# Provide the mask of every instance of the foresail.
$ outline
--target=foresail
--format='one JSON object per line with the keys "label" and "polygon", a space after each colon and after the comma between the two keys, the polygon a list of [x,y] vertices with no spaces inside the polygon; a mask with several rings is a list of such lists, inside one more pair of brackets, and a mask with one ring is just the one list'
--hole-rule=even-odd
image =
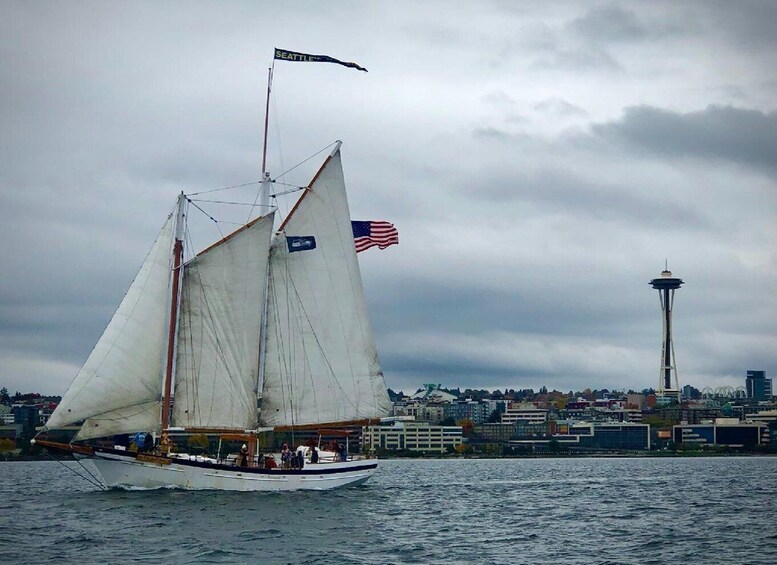
{"label": "foresail", "polygon": [[119,434],[140,431],[150,431],[159,429],[159,424],[161,417],[161,404],[157,399],[132,406],[121,408],[87,419],[74,439],[83,440]]}
{"label": "foresail", "polygon": [[141,268],[104,332],[46,425],[47,430],[90,419],[93,425],[79,433],[79,439],[137,431],[160,429],[159,410],[138,408],[154,403],[158,404],[161,396],[163,359],[166,342],[166,318],[171,267],[172,228],[173,220],[169,217]]}
{"label": "foresail", "polygon": [[286,426],[341,422],[384,416],[390,412],[390,404],[367,314],[360,271],[356,256],[339,151],[335,150],[273,240],[270,251],[270,278],[261,420],[266,426]]}
{"label": "foresail", "polygon": [[251,429],[255,426],[257,417],[256,388],[258,373],[261,317],[267,275],[268,253],[274,214],[256,220],[202,253],[184,266],[178,333],[173,418],[173,425],[182,427]]}

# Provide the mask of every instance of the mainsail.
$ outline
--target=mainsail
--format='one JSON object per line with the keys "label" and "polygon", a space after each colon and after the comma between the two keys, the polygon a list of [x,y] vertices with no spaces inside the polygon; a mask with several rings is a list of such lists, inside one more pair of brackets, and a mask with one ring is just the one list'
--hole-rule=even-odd
{"label": "mainsail", "polygon": [[268,249],[272,232],[274,213],[255,220],[198,255],[184,266],[178,330],[173,425],[185,427],[251,429],[257,424],[256,387],[258,375],[261,316],[267,275]]}
{"label": "mainsail", "polygon": [[[360,271],[356,255],[338,145],[304,193],[274,239],[270,249],[269,293],[261,419],[266,426],[293,426],[342,422],[386,416],[391,407],[378,359],[376,347],[367,315]],[[306,238],[315,237],[315,249],[288,252],[287,237]]]}
{"label": "mainsail", "polygon": [[86,420],[75,439],[85,439],[142,430],[158,430],[160,426],[160,402],[164,353],[166,345],[166,305],[168,301],[173,220],[170,215],[136,277],[104,332],[46,425],[48,430]]}

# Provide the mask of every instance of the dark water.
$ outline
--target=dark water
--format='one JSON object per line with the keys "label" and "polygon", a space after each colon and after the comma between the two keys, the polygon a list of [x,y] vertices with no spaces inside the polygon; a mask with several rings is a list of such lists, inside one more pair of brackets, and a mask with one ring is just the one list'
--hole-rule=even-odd
{"label": "dark water", "polygon": [[654,459],[424,460],[384,461],[373,479],[361,487],[328,492],[284,494],[163,491],[101,492],[52,462],[0,463],[0,563],[8,563],[260,563],[511,563],[756,564],[777,563],[777,458]]}

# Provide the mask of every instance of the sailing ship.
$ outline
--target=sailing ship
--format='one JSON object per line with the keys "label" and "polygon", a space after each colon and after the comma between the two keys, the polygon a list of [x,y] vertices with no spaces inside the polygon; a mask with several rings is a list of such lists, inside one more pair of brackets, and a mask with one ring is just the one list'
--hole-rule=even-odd
{"label": "sailing ship", "polygon": [[[244,491],[326,489],[365,482],[377,470],[376,458],[301,446],[311,458],[293,466],[272,464],[278,454],[261,453],[259,437],[267,431],[334,429],[377,422],[390,413],[390,403],[368,317],[353,235],[340,154],[339,141],[279,227],[274,229],[274,207],[189,259],[185,255],[189,198],[181,193],[137,275],[104,332],[44,428],[44,432],[83,422],[73,441],[61,444],[39,435],[38,445],[69,450],[79,458],[90,458],[108,487],[211,489]],[[194,454],[174,445],[173,435],[206,434],[220,438],[216,456]],[[129,449],[112,441],[137,432],[153,432],[158,445],[151,450]],[[246,444],[250,455],[239,465],[220,446],[228,441]],[[267,202],[271,182],[267,175],[262,183],[262,202]]]}

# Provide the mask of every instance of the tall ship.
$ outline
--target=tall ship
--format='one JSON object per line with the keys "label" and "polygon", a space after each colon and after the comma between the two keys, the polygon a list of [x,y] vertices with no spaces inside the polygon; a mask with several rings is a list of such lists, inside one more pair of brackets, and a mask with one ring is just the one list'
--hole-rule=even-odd
{"label": "tall ship", "polygon": [[[358,223],[350,220],[339,140],[286,217],[278,221],[275,208],[268,205],[272,183],[264,169],[260,192],[262,214],[197,253],[187,247],[191,197],[180,194],[142,266],[96,345],[35,442],[43,447],[70,451],[78,458],[90,458],[107,487],[211,489],[245,491],[328,489],[365,482],[376,471],[378,460],[368,455],[350,453],[345,427],[372,424],[389,415],[391,408],[367,312],[354,234]],[[306,430],[308,441],[280,452],[267,451],[263,436]],[[177,437],[218,438],[218,452],[209,455],[182,447]],[[83,422],[72,442],[56,442],[47,432]],[[343,435],[336,448],[321,445],[321,436]],[[231,452],[226,446],[242,444],[239,452]]]}

